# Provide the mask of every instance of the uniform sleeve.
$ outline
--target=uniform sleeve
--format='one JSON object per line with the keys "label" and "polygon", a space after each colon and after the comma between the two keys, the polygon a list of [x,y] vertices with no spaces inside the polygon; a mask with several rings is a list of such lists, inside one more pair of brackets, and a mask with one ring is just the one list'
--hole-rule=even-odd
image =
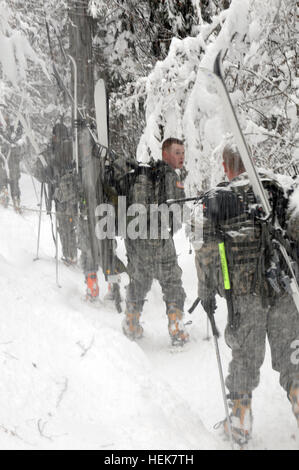
{"label": "uniform sleeve", "polygon": [[178,175],[173,171],[168,171],[165,175],[165,190],[166,200],[171,199],[180,199],[185,198],[185,194],[184,185],[179,179]]}
{"label": "uniform sleeve", "polygon": [[[176,200],[185,198],[184,184],[180,182],[179,178],[175,171],[168,171],[165,175],[165,202],[171,199]],[[182,222],[186,220],[186,211],[183,218],[183,213],[184,203],[175,204],[172,209],[172,228],[173,233],[177,232],[182,226]]]}

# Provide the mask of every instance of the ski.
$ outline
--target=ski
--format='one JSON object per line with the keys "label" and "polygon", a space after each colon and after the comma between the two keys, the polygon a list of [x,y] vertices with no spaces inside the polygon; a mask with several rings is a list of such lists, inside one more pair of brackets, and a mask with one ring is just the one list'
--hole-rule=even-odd
{"label": "ski", "polygon": [[[225,83],[222,72],[221,63],[222,52],[220,51],[215,59],[213,71],[202,68],[200,69],[205,75],[215,88],[221,100],[224,111],[237,146],[254,192],[257,201],[262,208],[265,216],[263,220],[271,226],[270,218],[272,211],[270,203],[267,195],[255,166],[247,145]],[[282,235],[283,231],[276,217],[275,223],[271,230],[272,239],[277,243],[288,268],[290,276],[289,281],[290,292],[299,314],[299,289],[292,263],[293,263],[287,251],[288,246],[286,241]]]}
{"label": "ski", "polygon": [[[101,173],[100,176],[104,175],[105,165],[109,158],[109,100],[104,79],[99,79],[96,84],[94,92],[94,97],[96,117],[98,144],[97,149],[98,151],[97,156],[100,160]],[[118,313],[122,313],[121,303],[121,299],[119,281],[119,277],[116,272],[115,267],[115,261],[114,248],[115,240],[106,239],[99,241],[101,256],[101,264],[106,281],[112,284],[111,290],[113,295],[115,306]],[[103,190],[99,196],[100,202],[105,202]]]}
{"label": "ski", "polygon": [[99,79],[96,84],[94,94],[95,105],[96,115],[97,131],[98,137],[98,143],[108,149],[109,143],[109,129],[108,125],[109,119],[109,104],[107,92],[105,83],[103,79]]}

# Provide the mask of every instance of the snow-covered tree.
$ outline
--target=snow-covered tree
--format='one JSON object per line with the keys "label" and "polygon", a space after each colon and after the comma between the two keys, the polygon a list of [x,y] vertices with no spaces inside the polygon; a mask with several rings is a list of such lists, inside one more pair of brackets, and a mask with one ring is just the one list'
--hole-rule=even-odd
{"label": "snow-covered tree", "polygon": [[24,134],[31,137],[30,142],[35,141],[35,145],[27,150],[29,160],[32,149],[36,154],[48,142],[53,124],[63,105],[62,100],[58,97],[55,78],[51,76],[52,68],[45,20],[49,14],[55,10],[57,20],[64,7],[64,1],[55,2],[48,0],[46,4],[39,0],[34,3],[17,0],[2,1],[0,5],[1,11],[0,39],[1,47],[1,64],[2,86],[5,90],[2,96],[2,106],[10,116],[11,124],[16,125],[21,118]]}
{"label": "snow-covered tree", "polygon": [[157,61],[163,59],[167,56],[172,37],[183,38],[190,36],[195,36],[199,30],[199,14],[200,8],[197,0],[189,0],[185,2],[179,2],[175,0],[158,1],[154,0],[142,0],[138,2],[131,0],[90,0],[90,11],[97,22],[94,42],[95,60],[99,67],[100,73],[106,80],[110,94],[110,116],[112,145],[115,150],[134,156],[145,123],[144,118],[144,80],[152,70]]}
{"label": "snow-covered tree", "polygon": [[[263,165],[283,171],[297,162],[298,132],[298,82],[296,42],[296,2],[291,0],[190,0],[183,2],[168,0],[158,2],[154,0],[89,0],[89,14],[94,18],[93,65],[95,78],[104,77],[107,81],[110,97],[111,143],[116,151],[134,156],[138,144],[138,158],[144,160],[152,156],[159,159],[161,142],[168,135],[185,138],[190,178],[190,184],[205,187],[220,178],[219,156],[224,136],[227,131],[217,96],[204,81],[200,67],[211,68],[218,51],[223,48],[225,78],[243,128],[257,160]],[[71,88],[71,67],[67,55],[69,50],[68,27],[75,2],[63,0],[37,0],[34,4],[17,0],[1,1],[0,39],[3,46],[1,56],[1,103],[10,109],[15,117],[22,108],[34,130],[38,143],[46,143],[56,118],[70,111],[71,104],[53,71],[53,62],[67,88]]]}
{"label": "snow-covered tree", "polygon": [[224,136],[228,130],[218,97],[205,80],[200,67],[211,69],[217,53],[222,49],[224,53],[223,63],[226,81],[246,136],[258,162],[265,166],[280,169],[291,164],[298,142],[297,96],[298,84],[296,65],[296,40],[295,23],[296,15],[294,0],[233,0],[228,8],[220,10],[209,22],[202,22],[199,33],[195,38],[173,39],[166,60],[158,62],[146,81],[146,126],[138,150],[138,158],[145,160],[151,155],[156,157],[160,155],[161,141],[166,137],[173,135],[185,139],[187,152],[187,166],[192,170],[189,174],[189,186],[206,187],[218,180],[222,173],[219,154],[224,143]]}

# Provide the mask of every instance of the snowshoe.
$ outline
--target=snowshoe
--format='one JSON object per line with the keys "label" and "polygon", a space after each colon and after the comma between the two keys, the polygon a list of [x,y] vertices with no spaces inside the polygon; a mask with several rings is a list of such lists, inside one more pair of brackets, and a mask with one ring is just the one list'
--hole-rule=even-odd
{"label": "snowshoe", "polygon": [[122,328],[124,333],[128,338],[133,340],[140,339],[143,335],[143,328],[140,324],[139,322],[140,318],[140,313],[130,313],[126,310],[125,315],[126,315],[124,321],[123,319]]}
{"label": "snowshoe", "polygon": [[[242,449],[246,449],[247,446],[252,436],[252,424],[253,420],[251,408],[251,399],[247,396],[245,397],[232,400],[229,405],[232,409],[230,416],[232,436],[234,442]],[[221,429],[226,439],[230,439],[229,428],[227,418],[214,426],[215,429]]]}
{"label": "snowshoe", "polygon": [[167,308],[168,322],[168,329],[171,340],[172,346],[182,346],[190,340],[189,335],[186,330],[183,321],[183,314],[181,310],[177,308],[176,304],[168,304]]}

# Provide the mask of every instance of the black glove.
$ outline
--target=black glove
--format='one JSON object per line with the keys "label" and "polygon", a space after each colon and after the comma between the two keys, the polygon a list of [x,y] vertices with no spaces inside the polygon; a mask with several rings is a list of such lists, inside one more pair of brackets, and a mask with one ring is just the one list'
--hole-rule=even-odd
{"label": "black glove", "polygon": [[215,293],[213,293],[209,295],[209,296],[202,300],[201,301],[203,307],[206,312],[206,313],[210,314],[214,314],[214,313],[216,309],[216,302]]}

